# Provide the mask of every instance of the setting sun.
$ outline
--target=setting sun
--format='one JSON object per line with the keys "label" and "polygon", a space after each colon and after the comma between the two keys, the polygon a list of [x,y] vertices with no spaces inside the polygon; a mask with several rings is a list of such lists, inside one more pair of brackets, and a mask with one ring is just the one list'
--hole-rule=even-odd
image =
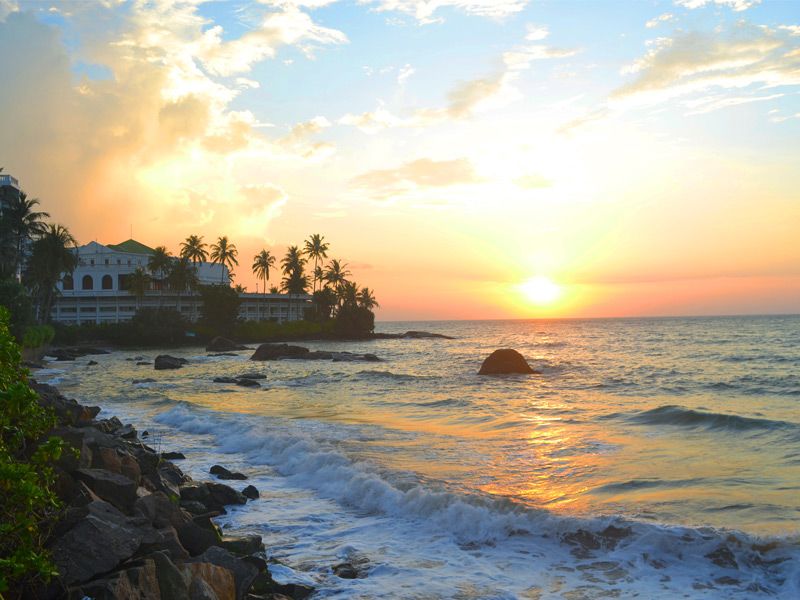
{"label": "setting sun", "polygon": [[562,291],[560,286],[547,277],[538,276],[528,280],[520,285],[520,289],[527,299],[531,302],[538,305],[547,305],[551,304],[560,298]]}

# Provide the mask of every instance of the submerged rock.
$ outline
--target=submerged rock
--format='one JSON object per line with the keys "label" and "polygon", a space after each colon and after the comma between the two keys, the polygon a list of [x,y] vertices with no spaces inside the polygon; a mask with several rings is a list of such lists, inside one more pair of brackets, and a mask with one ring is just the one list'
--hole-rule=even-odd
{"label": "submerged rock", "polygon": [[258,489],[252,485],[248,485],[241,492],[244,496],[250,500],[254,500],[259,498],[260,496]]}
{"label": "submerged rock", "polygon": [[178,369],[182,368],[182,366],[188,362],[186,359],[174,357],[169,355],[160,355],[155,358],[155,362],[154,366],[155,370]]}
{"label": "submerged rock", "polygon": [[161,457],[166,460],[172,460],[181,459],[181,460],[186,458],[182,452],[165,452],[161,453]]}
{"label": "submerged rock", "polygon": [[246,373],[238,376],[239,379],[248,379],[255,380],[266,379],[267,375],[260,373]]}
{"label": "submerged rock", "polygon": [[256,381],[251,379],[241,378],[236,380],[236,385],[243,387],[261,388],[260,384]]}
{"label": "submerged rock", "polygon": [[507,374],[533,374],[538,372],[533,370],[522,355],[514,349],[500,349],[495,351],[488,357],[484,361],[478,373],[480,375]]}
{"label": "submerged rock", "polygon": [[282,358],[290,358],[304,355],[309,353],[309,348],[285,344],[261,344],[256,350],[250,359],[259,361],[276,360]]}
{"label": "submerged rock", "polygon": [[238,472],[233,472],[224,467],[220,465],[213,465],[209,471],[211,474],[216,475],[219,479],[226,480],[244,480],[248,479],[246,475]]}

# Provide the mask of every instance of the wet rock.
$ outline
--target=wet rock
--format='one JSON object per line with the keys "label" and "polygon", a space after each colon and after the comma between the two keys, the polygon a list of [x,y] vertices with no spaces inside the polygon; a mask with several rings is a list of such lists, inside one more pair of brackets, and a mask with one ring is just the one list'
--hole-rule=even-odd
{"label": "wet rock", "polygon": [[131,557],[138,548],[147,529],[133,523],[111,504],[98,500],[89,503],[85,508],[86,514],[62,536],[56,539],[50,547],[54,561],[58,568],[63,582],[67,585],[88,580],[100,574],[109,572],[121,562]]}
{"label": "wet rock", "polygon": [[242,490],[242,494],[248,499],[253,500],[258,499],[260,495],[256,487],[252,485],[248,485]]}
{"label": "wet rock", "polygon": [[143,599],[158,599],[162,598],[160,590],[156,564],[153,560],[144,560],[139,564],[117,572],[105,578],[89,582],[69,589],[68,598],[73,599],[90,598],[94,600]]}
{"label": "wet rock", "polygon": [[259,361],[276,360],[283,358],[294,357],[303,355],[309,353],[309,349],[304,347],[296,346],[285,344],[261,344],[256,350],[250,359]]}
{"label": "wet rock", "polygon": [[206,356],[213,357],[219,357],[223,356],[236,357],[238,356],[238,354],[230,352],[224,352],[220,353],[211,353]]}
{"label": "wet rock", "polygon": [[235,577],[231,571],[218,565],[208,562],[186,562],[180,567],[185,577],[191,581],[189,588],[191,600],[231,600],[238,597]]}
{"label": "wet rock", "polygon": [[135,428],[131,425],[127,424],[114,431],[114,434],[123,438],[128,439],[133,439],[137,437],[137,433]]}
{"label": "wet rock", "polygon": [[154,366],[155,370],[178,369],[182,368],[182,366],[188,362],[186,359],[174,357],[169,355],[160,355],[155,358],[155,362]]}
{"label": "wet rock", "polygon": [[613,525],[610,525],[598,534],[602,539],[603,545],[608,548],[613,549],[617,546],[620,541],[628,537],[632,534],[632,529],[629,527],[617,527]]}
{"label": "wet rock", "polygon": [[264,549],[261,536],[253,534],[240,537],[223,536],[219,545],[224,549],[236,555],[249,555],[257,553]]}
{"label": "wet rock", "polygon": [[530,374],[537,373],[530,366],[522,355],[514,349],[500,349],[495,351],[488,357],[484,361],[478,373],[481,375],[506,374]]}
{"label": "wet rock", "polygon": [[134,384],[155,383],[156,381],[157,380],[150,378],[144,378],[142,379],[136,379],[132,380],[132,384]]}
{"label": "wet rock", "polygon": [[134,504],[134,512],[146,518],[155,528],[160,529],[167,527],[177,527],[193,520],[191,516],[174,503],[167,495],[162,492],[156,492],[137,499]]}
{"label": "wet rock", "polygon": [[[148,361],[137,361],[136,364],[136,366],[148,366],[152,364],[154,364]],[[176,367],[174,368],[178,368],[180,367]],[[171,368],[173,367],[168,367]]]}
{"label": "wet rock", "polygon": [[63,396],[56,388],[49,385],[32,381],[31,386],[39,396],[39,404],[47,408],[51,408],[54,411],[59,422],[66,425],[86,426],[91,424],[94,418],[100,411],[100,407],[83,406],[73,399],[69,399]]}
{"label": "wet rock", "polygon": [[219,336],[212,339],[212,340],[206,348],[206,352],[231,352],[249,349],[245,346],[241,346],[232,340]]}
{"label": "wet rock", "polygon": [[718,566],[724,568],[738,569],[738,564],[732,551],[726,545],[720,545],[717,549],[710,553],[704,556]]}
{"label": "wet rock", "polygon": [[85,483],[97,496],[110,503],[118,509],[124,512],[130,512],[137,498],[137,486],[135,482],[125,476],[102,469],[77,469],[74,473],[75,478]]}
{"label": "wet rock", "polygon": [[164,460],[169,460],[186,459],[185,455],[181,452],[165,452],[160,455]]}
{"label": "wet rock", "polygon": [[237,384],[238,380],[237,379],[233,377],[220,376],[214,378],[213,381],[215,383],[234,384]]}
{"label": "wet rock", "polygon": [[92,360],[91,360],[87,362],[87,366],[94,366],[98,364],[96,361]]}
{"label": "wet rock", "polygon": [[181,508],[185,509],[185,510],[194,515],[201,515],[206,513],[207,509],[205,505],[198,501],[192,500],[181,500],[180,503]]}
{"label": "wet rock", "polygon": [[148,554],[154,552],[166,552],[172,560],[180,560],[188,558],[191,555],[181,543],[175,528],[171,526],[167,526],[157,530],[154,529],[143,537],[139,550],[139,554]]}
{"label": "wet rock", "polygon": [[353,579],[358,578],[359,574],[355,567],[349,563],[342,563],[337,565],[332,568],[334,574],[338,577],[344,579]]}
{"label": "wet rock", "polygon": [[242,378],[236,380],[236,386],[255,388],[261,388],[260,384],[256,381],[251,379]]}
{"label": "wet rock", "polygon": [[121,459],[116,449],[112,448],[102,447],[97,449],[97,451],[93,453],[91,467],[95,469],[99,469],[113,472],[114,473],[121,474]]}
{"label": "wet rock", "polygon": [[239,379],[244,379],[259,380],[266,379],[267,375],[260,373],[246,373],[238,376]]}
{"label": "wet rock", "polygon": [[174,528],[175,529],[181,544],[191,555],[196,556],[201,554],[209,548],[214,546],[220,542],[221,536],[216,527],[207,515],[199,515],[190,520]]}
{"label": "wet rock", "polygon": [[226,480],[244,480],[248,479],[247,476],[239,472],[232,472],[224,467],[220,465],[213,465],[209,471],[211,474],[216,475],[219,479]]}
{"label": "wet rock", "polygon": [[236,598],[244,598],[251,585],[258,575],[258,569],[252,564],[246,561],[240,560],[226,550],[220,547],[212,546],[195,559],[191,559],[186,564],[199,563],[206,563],[218,566],[229,571],[234,577],[236,593]]}

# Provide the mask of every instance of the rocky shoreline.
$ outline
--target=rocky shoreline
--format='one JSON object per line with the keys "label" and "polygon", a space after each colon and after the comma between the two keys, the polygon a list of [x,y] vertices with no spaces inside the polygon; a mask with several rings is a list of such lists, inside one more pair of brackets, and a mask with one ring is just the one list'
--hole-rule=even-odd
{"label": "rocky shoreline", "polygon": [[[115,418],[96,420],[100,408],[85,406],[63,396],[55,387],[31,381],[31,387],[38,393],[40,404],[55,411],[59,425],[47,435],[61,436],[66,448],[55,467],[56,491],[64,506],[60,520],[52,525],[48,546],[59,575],[35,596],[47,600],[92,598],[96,600],[116,599],[191,600],[301,600],[313,594],[313,588],[297,584],[279,584],[273,580],[267,567],[266,551],[260,536],[226,537],[212,519],[226,512],[224,507],[258,501],[258,490],[251,485],[239,490],[218,481],[192,481],[168,457],[181,458],[180,453],[160,454],[145,443],[146,432],[140,436],[131,425],[125,425]],[[217,479],[238,480],[247,478],[217,465],[211,470]]]}

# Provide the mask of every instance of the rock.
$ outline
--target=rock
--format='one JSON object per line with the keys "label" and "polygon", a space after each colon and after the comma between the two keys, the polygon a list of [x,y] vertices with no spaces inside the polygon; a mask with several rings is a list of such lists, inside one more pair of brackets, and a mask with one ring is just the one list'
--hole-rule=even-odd
{"label": "rock", "polygon": [[248,485],[243,489],[241,493],[247,498],[251,500],[258,499],[260,496],[259,491],[252,485]]}
{"label": "rock", "polygon": [[42,362],[30,360],[24,360],[21,364],[23,368],[30,369],[42,369],[46,367]]}
{"label": "rock", "polygon": [[192,482],[180,487],[180,493],[181,501],[196,501],[206,506],[208,511],[216,511],[224,513],[224,506],[234,504],[246,504],[246,497],[239,492],[228,486],[220,483],[212,482],[203,483]]}
{"label": "rock", "polygon": [[236,581],[232,572],[225,568],[208,562],[186,562],[181,567],[184,576],[191,581],[189,586],[190,600],[232,600],[237,597]]}
{"label": "rock", "polygon": [[46,384],[31,381],[30,385],[39,396],[39,404],[54,411],[60,423],[67,425],[85,426],[91,424],[94,418],[100,411],[100,406],[89,407],[81,405],[73,399],[69,399],[63,396],[56,388]]}
{"label": "rock", "polygon": [[189,600],[189,594],[187,584],[182,574],[169,558],[165,552],[155,552],[149,556],[155,564],[160,594],[160,598],[174,600]]}
{"label": "rock", "polygon": [[209,490],[211,497],[223,507],[227,505],[236,504],[246,504],[246,499],[241,493],[226,485],[214,482],[210,482],[206,484]]}
{"label": "rock", "polygon": [[132,380],[132,384],[134,384],[155,383],[156,381],[157,380],[150,378],[144,378],[142,379],[136,379]]}
{"label": "rock", "polygon": [[332,568],[334,574],[338,577],[344,579],[354,579],[358,578],[358,572],[354,566],[349,563],[342,563],[337,565]]}
{"label": "rock", "polygon": [[244,379],[259,380],[266,379],[267,375],[260,373],[246,373],[238,376],[239,379]]}
{"label": "rock", "polygon": [[228,356],[235,357],[239,356],[238,354],[230,352],[224,352],[220,353],[211,353],[206,355],[210,357],[215,357]]}
{"label": "rock", "polygon": [[207,509],[205,505],[198,501],[192,500],[181,500],[180,503],[181,508],[185,509],[185,510],[194,515],[201,515],[207,513]]}
{"label": "rock", "polygon": [[137,433],[135,428],[131,424],[127,424],[114,431],[114,434],[120,437],[127,439],[133,439],[137,437]]}
{"label": "rock", "polygon": [[160,455],[163,459],[167,460],[186,459],[185,455],[181,452],[165,452]]}
{"label": "rock", "polygon": [[89,362],[88,360],[87,366],[94,366],[98,364],[96,361],[92,360],[90,360]]}
{"label": "rock", "polygon": [[192,520],[182,524],[175,529],[181,544],[191,555],[196,556],[201,554],[211,547],[214,546],[220,542],[221,536],[215,525],[211,522],[209,516],[197,516]]}
{"label": "rock", "polygon": [[99,500],[91,502],[85,507],[86,515],[65,533],[51,544],[50,549],[62,579],[66,585],[86,581],[102,573],[109,572],[121,562],[131,557],[139,547],[146,530],[133,523],[109,503]]}
{"label": "rock", "polygon": [[[148,366],[152,364],[154,364],[148,361],[137,361],[136,364],[136,366]],[[165,367],[168,368],[174,368],[172,367]],[[178,367],[173,367],[176,368],[180,368]]]}
{"label": "rock", "polygon": [[160,551],[167,552],[172,560],[182,560],[187,558],[191,555],[181,543],[175,528],[170,526],[155,530],[155,529],[143,537],[139,550],[140,553],[145,554]]}
{"label": "rock", "polygon": [[115,448],[102,447],[97,449],[97,451],[93,453],[91,468],[98,469],[109,471],[114,473],[121,474],[121,459]]}
{"label": "rock", "polygon": [[235,581],[236,595],[236,599],[243,599],[258,574],[258,568],[249,562],[238,559],[225,549],[215,546],[209,548],[200,556],[187,562],[187,564],[198,563],[207,563],[212,564],[227,570],[232,573]]}
{"label": "rock", "polygon": [[235,378],[231,377],[219,376],[221,377],[215,377],[213,380],[214,383],[235,384],[239,381]]}
{"label": "rock", "polygon": [[213,465],[209,471],[211,474],[216,475],[219,479],[226,480],[246,480],[247,476],[241,473],[237,472],[232,472],[225,468],[219,465]]}
{"label": "rock", "polygon": [[73,599],[89,598],[93,600],[148,599],[154,599],[168,598],[161,595],[156,564],[152,559],[142,561],[139,565],[117,572],[106,578],[89,582],[69,589],[68,598]]}
{"label": "rock", "polygon": [[537,373],[529,365],[522,355],[515,350],[511,349],[500,349],[495,351],[488,357],[484,361],[478,373],[480,375],[503,374],[510,374],[514,373],[521,374],[530,374]]}
{"label": "rock", "polygon": [[704,556],[718,566],[724,568],[738,569],[738,564],[732,551],[726,545],[720,545],[717,549],[710,553]]}
{"label": "rock", "polygon": [[188,362],[186,359],[174,357],[167,355],[160,355],[155,358],[155,362],[154,366],[155,370],[178,369],[182,368],[182,366]]}
{"label": "rock", "polygon": [[304,347],[296,346],[285,344],[261,344],[256,350],[250,359],[258,361],[275,360],[282,358],[295,357],[309,353],[309,349]]}
{"label": "rock", "polygon": [[236,385],[243,387],[260,388],[260,384],[256,381],[251,379],[243,379],[245,378],[236,380]]}
{"label": "rock", "polygon": [[223,337],[219,336],[212,339],[212,340],[206,348],[206,352],[230,352],[244,350],[248,348]]}
{"label": "rock", "polygon": [[177,527],[193,520],[191,516],[170,500],[168,496],[162,492],[156,492],[137,499],[134,504],[134,512],[146,518],[155,528],[160,529],[167,527]]}
{"label": "rock", "polygon": [[77,469],[74,473],[75,478],[86,483],[89,488],[102,499],[112,504],[117,508],[125,512],[130,512],[137,498],[137,484],[132,480],[122,475],[101,469]]}
{"label": "rock", "polygon": [[[219,600],[219,599],[214,590],[205,580],[199,577],[195,577],[190,580],[189,589],[189,596],[190,600]],[[235,587],[235,583],[231,582],[231,587]]]}
{"label": "rock", "polygon": [[237,555],[249,555],[257,553],[264,549],[261,536],[253,534],[240,537],[223,536],[219,545],[226,550]]}

